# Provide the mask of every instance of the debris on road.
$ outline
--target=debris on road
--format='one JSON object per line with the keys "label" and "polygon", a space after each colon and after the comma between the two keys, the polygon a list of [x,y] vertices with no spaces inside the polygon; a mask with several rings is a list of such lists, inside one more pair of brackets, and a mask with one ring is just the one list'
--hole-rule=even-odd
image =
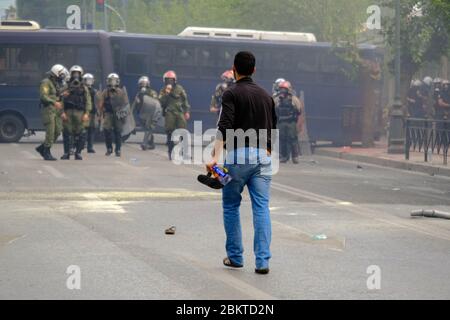
{"label": "debris on road", "polygon": [[433,218],[450,219],[450,213],[442,212],[444,211],[432,210],[416,210],[411,212],[411,217],[428,217]]}
{"label": "debris on road", "polygon": [[171,227],[165,230],[165,234],[168,235],[174,235],[176,231],[176,227],[174,226]]}
{"label": "debris on road", "polygon": [[358,165],[357,164],[357,169],[360,170],[364,169],[363,168],[362,166]]}
{"label": "debris on road", "polygon": [[313,236],[313,240],[317,240],[318,241],[322,240],[326,240],[328,239],[327,235],[324,234],[321,234]]}

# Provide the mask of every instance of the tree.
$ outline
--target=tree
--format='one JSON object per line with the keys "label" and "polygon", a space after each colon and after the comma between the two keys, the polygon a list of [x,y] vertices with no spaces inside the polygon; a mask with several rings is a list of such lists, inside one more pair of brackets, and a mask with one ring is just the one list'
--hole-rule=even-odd
{"label": "tree", "polygon": [[[449,41],[450,37],[450,4],[445,0],[419,1],[421,0],[401,0],[401,92],[403,101],[405,102],[407,92],[412,78],[422,67],[427,62],[439,61],[443,55],[447,54],[450,47]],[[384,19],[384,32],[387,44],[394,54],[395,51],[395,20],[393,15]],[[382,0],[385,7],[392,10],[394,3],[392,0]],[[392,70],[395,61],[391,60],[389,64]]]}

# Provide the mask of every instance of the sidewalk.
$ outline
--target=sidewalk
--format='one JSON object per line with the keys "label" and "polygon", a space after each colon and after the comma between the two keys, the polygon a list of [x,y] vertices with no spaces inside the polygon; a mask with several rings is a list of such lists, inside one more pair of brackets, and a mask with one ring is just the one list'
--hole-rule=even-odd
{"label": "sidewalk", "polygon": [[405,154],[399,154],[393,155],[387,153],[387,143],[386,139],[376,142],[376,146],[372,148],[362,148],[360,144],[355,144],[351,147],[337,147],[317,146],[314,150],[315,155],[331,157],[347,160],[360,162],[393,168],[424,173],[432,175],[441,175],[450,177],[450,164],[446,166],[443,163],[443,155],[432,154],[432,159],[428,163],[424,162],[424,154],[417,152],[411,152],[409,161],[405,160]]}

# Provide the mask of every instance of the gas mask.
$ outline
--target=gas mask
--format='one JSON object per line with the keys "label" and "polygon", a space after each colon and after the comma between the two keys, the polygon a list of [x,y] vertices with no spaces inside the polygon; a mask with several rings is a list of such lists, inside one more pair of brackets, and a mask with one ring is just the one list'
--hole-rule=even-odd
{"label": "gas mask", "polygon": [[165,83],[166,87],[168,85],[172,85],[173,87],[177,84],[176,83],[175,79],[170,78],[166,78],[168,79],[165,79]]}

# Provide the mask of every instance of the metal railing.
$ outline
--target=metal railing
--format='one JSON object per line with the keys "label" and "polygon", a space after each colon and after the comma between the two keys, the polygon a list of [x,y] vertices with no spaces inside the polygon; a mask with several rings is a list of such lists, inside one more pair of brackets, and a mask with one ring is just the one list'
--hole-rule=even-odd
{"label": "metal railing", "polygon": [[424,152],[424,161],[426,162],[430,161],[429,155],[434,153],[443,156],[443,164],[447,165],[448,154],[450,139],[450,121],[438,120],[432,120],[412,118],[408,118],[406,121],[406,135],[405,156],[406,160],[410,160],[410,151]]}

